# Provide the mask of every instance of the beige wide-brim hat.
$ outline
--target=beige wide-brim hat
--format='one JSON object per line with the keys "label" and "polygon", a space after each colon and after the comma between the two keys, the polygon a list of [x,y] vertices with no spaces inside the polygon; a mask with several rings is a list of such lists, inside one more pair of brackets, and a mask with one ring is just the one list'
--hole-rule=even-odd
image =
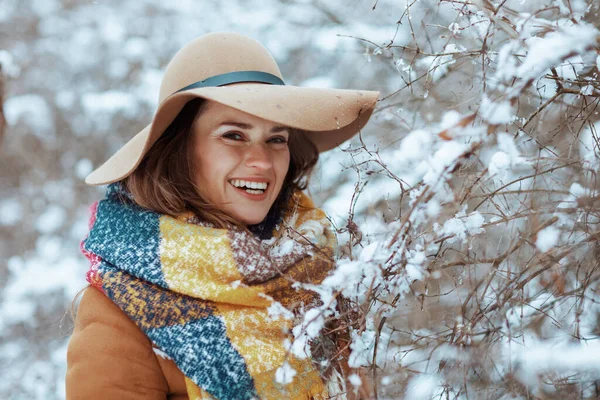
{"label": "beige wide-brim hat", "polygon": [[279,124],[302,130],[321,152],[334,148],[357,133],[368,122],[380,92],[369,91],[314,88],[285,85],[279,68],[267,49],[255,40],[236,33],[210,33],[197,38],[186,45],[176,54],[167,67],[161,84],[158,108],[151,123],[136,135],[102,165],[87,176],[85,183],[92,185],[107,184],[121,180],[131,174],[140,163],[147,152],[174,119],[188,101],[198,97],[217,102],[241,111]]}

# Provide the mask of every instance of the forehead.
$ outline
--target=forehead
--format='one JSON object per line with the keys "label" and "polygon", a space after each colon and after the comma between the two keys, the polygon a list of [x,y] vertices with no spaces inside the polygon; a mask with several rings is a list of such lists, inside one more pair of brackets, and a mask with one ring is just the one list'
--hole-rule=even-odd
{"label": "forehead", "polygon": [[233,108],[213,101],[207,100],[207,104],[202,109],[202,111],[198,118],[202,120],[203,123],[208,123],[209,126],[215,127],[227,122],[236,122],[255,126],[280,127],[282,125],[238,110]]}

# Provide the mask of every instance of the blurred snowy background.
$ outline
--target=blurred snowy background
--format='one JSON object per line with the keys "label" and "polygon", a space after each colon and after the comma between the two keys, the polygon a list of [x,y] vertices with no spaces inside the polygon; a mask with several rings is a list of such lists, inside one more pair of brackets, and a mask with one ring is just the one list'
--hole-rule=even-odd
{"label": "blurred snowy background", "polygon": [[87,207],[104,193],[102,188],[86,187],[83,178],[150,121],[155,109],[163,67],[181,46],[198,35],[218,30],[235,31],[252,36],[267,46],[279,62],[287,84],[381,90],[382,99],[368,128],[351,144],[324,154],[310,191],[338,225],[344,253],[337,273],[328,284],[355,301],[361,318],[353,336],[351,364],[370,368],[380,398],[595,398],[600,392],[599,249],[598,138],[599,105],[598,3],[591,0],[517,0],[501,1],[399,0],[165,1],[0,0],[0,50],[4,127],[0,129],[0,371],[0,399],[64,399],[66,344],[73,325],[69,313],[74,295],[85,286],[87,263],[77,248],[87,229]]}

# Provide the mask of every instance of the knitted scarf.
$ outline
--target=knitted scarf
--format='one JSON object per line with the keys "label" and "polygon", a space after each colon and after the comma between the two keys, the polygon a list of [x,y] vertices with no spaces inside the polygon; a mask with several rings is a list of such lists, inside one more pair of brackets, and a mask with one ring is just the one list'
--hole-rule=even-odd
{"label": "knitted scarf", "polygon": [[[314,208],[312,201],[300,191],[291,196],[289,210],[274,231],[272,239],[262,241],[242,228],[219,229],[198,220],[191,214],[175,218],[139,207],[119,182],[108,186],[106,197],[93,205],[89,233],[82,243],[82,251],[92,263],[86,277],[89,283],[100,290],[123,310],[143,331],[158,349],[172,359],[185,376],[190,399],[327,399],[327,391],[317,369],[309,359],[299,360],[286,350],[292,324],[289,316],[309,309],[320,303],[315,293],[293,284],[298,282],[312,284],[320,283],[332,268],[335,238],[324,212]],[[276,374],[292,367],[295,373],[291,384],[277,384]]]}

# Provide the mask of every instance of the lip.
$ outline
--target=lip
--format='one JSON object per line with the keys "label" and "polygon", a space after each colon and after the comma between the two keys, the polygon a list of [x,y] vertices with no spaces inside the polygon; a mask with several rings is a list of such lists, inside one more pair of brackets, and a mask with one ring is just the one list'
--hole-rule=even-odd
{"label": "lip", "polygon": [[229,182],[233,180],[242,180],[252,182],[265,182],[268,184],[270,184],[271,180],[266,178],[254,177],[236,177],[228,179],[228,183]]}

